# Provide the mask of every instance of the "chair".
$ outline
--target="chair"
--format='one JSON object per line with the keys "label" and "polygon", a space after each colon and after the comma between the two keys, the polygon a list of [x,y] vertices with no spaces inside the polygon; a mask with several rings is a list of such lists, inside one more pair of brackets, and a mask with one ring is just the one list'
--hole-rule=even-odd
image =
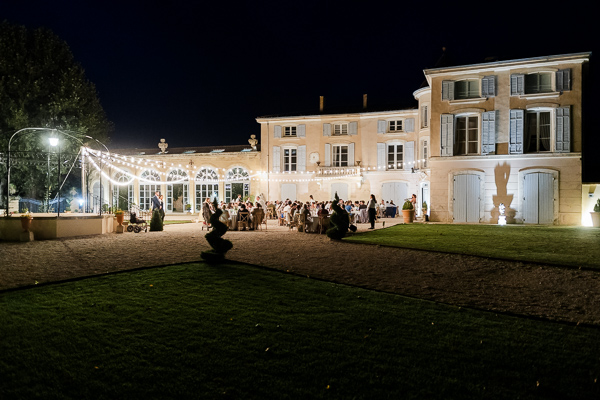
{"label": "chair", "polygon": [[291,231],[295,226],[297,229],[298,225],[298,221],[299,213],[295,213],[293,217],[288,213],[287,216],[288,226]]}
{"label": "chair", "polygon": [[[241,230],[245,230],[248,228],[249,224],[249,215],[250,215],[248,211],[238,211],[237,227],[238,231]],[[240,228],[244,227],[243,228],[243,229]]]}
{"label": "chair", "polygon": [[298,218],[297,231],[300,232],[305,232],[306,228],[306,216],[302,213],[299,214]]}
{"label": "chair", "polygon": [[318,232],[321,233],[326,233],[327,229],[329,229],[330,225],[330,221],[328,216],[319,216],[319,225]]}
{"label": "chair", "polygon": [[[262,230],[262,226],[264,219],[264,211],[260,208],[255,208],[255,210],[253,210],[253,216],[252,221],[253,229],[256,230],[260,227],[261,231]],[[265,220],[265,224],[266,226],[266,222]]]}

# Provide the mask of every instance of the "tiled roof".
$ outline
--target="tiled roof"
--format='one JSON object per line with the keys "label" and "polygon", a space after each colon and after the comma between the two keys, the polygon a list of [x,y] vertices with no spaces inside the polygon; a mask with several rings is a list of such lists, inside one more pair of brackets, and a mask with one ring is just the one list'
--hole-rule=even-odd
{"label": "tiled roof", "polygon": [[[164,155],[171,155],[184,154],[188,155],[193,154],[224,153],[249,152],[253,152],[260,151],[260,145],[257,145],[257,150],[253,150],[250,145],[220,145],[218,146],[186,147],[168,147]],[[157,145],[157,148],[127,148],[121,149],[115,148],[111,148],[110,151],[118,154],[135,156],[138,155],[163,155]],[[214,150],[219,150],[218,152]]]}

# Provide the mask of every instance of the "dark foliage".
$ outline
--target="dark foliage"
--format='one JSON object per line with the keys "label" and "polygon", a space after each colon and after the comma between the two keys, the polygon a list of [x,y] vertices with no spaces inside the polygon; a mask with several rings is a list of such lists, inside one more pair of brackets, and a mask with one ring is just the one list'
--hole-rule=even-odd
{"label": "dark foliage", "polygon": [[[338,205],[339,199],[337,192],[336,191],[334,200],[332,204],[332,208],[333,212],[330,218],[330,222],[332,226],[326,233],[330,239],[335,239],[340,240],[344,238],[350,227],[350,222],[348,212],[343,208]],[[356,230],[356,227],[353,229]]]}
{"label": "dark foliage", "polygon": [[213,203],[215,211],[210,218],[210,223],[213,229],[204,236],[213,249],[201,253],[201,257],[205,260],[209,262],[217,263],[223,260],[226,252],[230,250],[233,246],[232,242],[221,237],[227,232],[227,226],[220,221],[219,218],[222,214],[222,210],[218,206],[216,198]]}
{"label": "dark foliage", "polygon": [[153,213],[152,218],[150,224],[150,231],[163,231],[163,222],[160,213],[158,209],[157,209],[153,211]]}

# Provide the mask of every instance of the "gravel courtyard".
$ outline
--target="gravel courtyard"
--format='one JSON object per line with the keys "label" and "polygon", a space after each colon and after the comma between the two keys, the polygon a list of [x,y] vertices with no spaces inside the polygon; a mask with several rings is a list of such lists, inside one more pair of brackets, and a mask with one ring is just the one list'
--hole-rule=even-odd
{"label": "gravel courtyard", "polygon": [[[456,305],[578,323],[600,325],[600,272],[496,260],[478,257],[347,243],[329,240],[325,235],[299,233],[276,225],[276,221],[269,221],[268,230],[259,231],[228,232],[224,237],[234,242],[234,247],[227,255],[228,259],[249,263],[314,278]],[[26,243],[0,242],[0,290],[137,268],[174,264],[201,260],[200,252],[209,248],[199,223],[166,225],[163,232],[113,234]],[[368,224],[361,224],[358,232],[366,230]],[[397,221],[386,219],[386,227]]]}

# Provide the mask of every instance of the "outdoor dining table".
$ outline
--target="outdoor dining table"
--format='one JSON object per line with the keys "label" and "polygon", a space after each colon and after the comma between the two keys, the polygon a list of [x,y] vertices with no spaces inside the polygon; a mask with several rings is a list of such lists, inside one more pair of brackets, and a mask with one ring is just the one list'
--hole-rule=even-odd
{"label": "outdoor dining table", "polygon": [[306,228],[305,226],[306,231],[310,233],[314,233],[317,232],[319,225],[319,221],[318,217],[312,217],[306,221]]}
{"label": "outdoor dining table", "polygon": [[237,222],[238,218],[237,213],[234,213],[230,212],[230,230],[237,230]]}

